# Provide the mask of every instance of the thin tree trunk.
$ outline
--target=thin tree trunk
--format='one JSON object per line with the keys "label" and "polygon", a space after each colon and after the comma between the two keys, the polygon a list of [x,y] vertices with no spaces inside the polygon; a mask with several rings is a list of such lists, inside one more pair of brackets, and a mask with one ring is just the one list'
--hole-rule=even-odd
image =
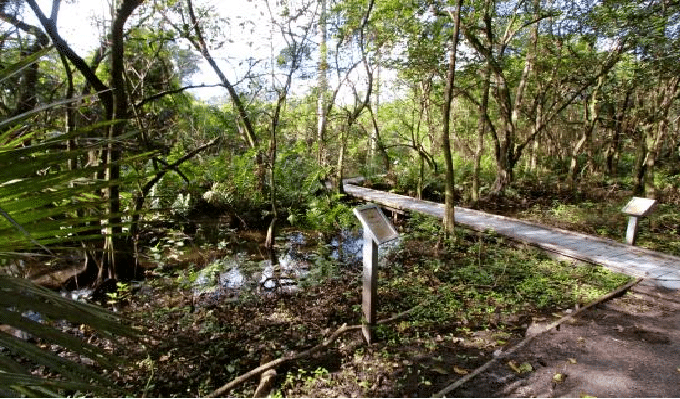
{"label": "thin tree trunk", "polygon": [[646,170],[646,164],[645,160],[647,155],[648,148],[647,150],[646,132],[635,132],[634,139],[635,146],[637,150],[633,174],[633,193],[636,195],[642,195],[644,192],[644,182]]}
{"label": "thin tree trunk", "polygon": [[588,156],[588,165],[592,165],[592,136],[599,117],[599,111],[598,102],[599,92],[604,82],[604,75],[601,75],[591,95],[590,100],[584,108],[584,125],[582,135],[574,148],[572,153],[569,174],[569,184],[573,190],[577,179],[577,175],[579,170],[578,165],[578,156],[584,148]]}
{"label": "thin tree trunk", "polygon": [[612,135],[612,139],[609,147],[607,151],[607,167],[608,175],[613,178],[618,178],[618,163],[620,151],[620,138],[622,133],[626,128],[627,123],[623,123],[629,119],[626,116],[630,107],[630,97],[632,94],[633,88],[631,84],[626,91],[623,99],[617,108]]}
{"label": "thin tree trunk", "polygon": [[327,72],[328,68],[327,33],[327,0],[321,0],[321,9],[320,20],[318,25],[319,33],[321,36],[321,41],[319,53],[318,74],[317,113],[317,135],[316,139],[317,145],[317,163],[321,166],[325,166],[326,159],[325,150],[325,139],[327,127],[327,102],[328,80]]}
{"label": "thin tree trunk", "polygon": [[451,106],[453,99],[455,80],[456,55],[458,45],[460,26],[460,13],[462,4],[462,0],[457,0],[454,13],[449,12],[454,24],[454,30],[452,35],[450,52],[449,57],[449,64],[443,111],[442,148],[445,161],[445,203],[444,230],[446,239],[455,239],[455,214],[454,191],[455,187],[454,172],[450,139]]}
{"label": "thin tree trunk", "polygon": [[345,131],[349,129],[349,125],[348,127],[340,132],[340,146],[336,165],[334,183],[334,189],[339,193],[344,193],[343,181],[344,177],[343,171],[344,167],[344,163],[345,153],[347,145],[347,139],[348,133]]}
{"label": "thin tree trunk", "polygon": [[[345,155],[349,134],[352,127],[366,107],[370,107],[370,101],[373,89],[373,72],[369,65],[367,54],[364,43],[364,31],[368,23],[374,4],[374,0],[370,0],[359,30],[359,46],[361,53],[362,62],[364,66],[367,78],[367,82],[368,86],[363,100],[358,100],[358,93],[354,89],[354,94],[355,98],[358,102],[352,111],[347,111],[346,127],[340,132],[340,148],[335,173],[334,189],[340,193],[344,193],[343,181],[343,174]],[[333,97],[338,93],[336,89]]]}
{"label": "thin tree trunk", "polygon": [[111,43],[111,68],[110,72],[111,80],[110,86],[113,94],[113,107],[110,119],[118,121],[109,128],[108,158],[106,164],[106,179],[109,183],[108,194],[109,207],[107,225],[107,235],[104,248],[106,256],[103,263],[104,270],[100,274],[108,273],[108,278],[119,279],[128,279],[133,277],[132,262],[132,250],[125,245],[127,241],[123,238],[120,202],[120,163],[122,151],[118,139],[125,131],[129,114],[127,93],[124,78],[124,26],[127,20],[143,0],[123,0],[120,4],[112,24]]}
{"label": "thin tree trunk", "polygon": [[486,66],[484,74],[484,79],[482,89],[482,100],[479,107],[478,134],[477,148],[475,149],[474,158],[472,189],[472,202],[475,203],[479,202],[480,198],[480,168],[484,145],[484,138],[486,131],[486,116],[488,112],[488,107],[490,87],[491,70],[489,66]]}

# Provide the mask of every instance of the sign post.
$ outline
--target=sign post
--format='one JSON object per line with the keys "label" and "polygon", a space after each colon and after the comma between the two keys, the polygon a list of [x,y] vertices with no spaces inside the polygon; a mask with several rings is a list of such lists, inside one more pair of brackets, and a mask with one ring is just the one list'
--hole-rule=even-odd
{"label": "sign post", "polygon": [[623,213],[629,216],[628,228],[626,235],[626,242],[630,245],[635,245],[636,239],[637,239],[639,218],[648,216],[653,211],[657,204],[656,200],[638,197],[633,197],[629,203],[621,209]]}
{"label": "sign post", "polygon": [[363,277],[362,300],[362,307],[364,319],[362,331],[365,338],[368,344],[372,344],[372,330],[376,321],[378,262],[378,245],[391,241],[398,238],[398,233],[382,212],[378,206],[374,204],[367,205],[355,208],[353,212],[362,223],[363,231]]}

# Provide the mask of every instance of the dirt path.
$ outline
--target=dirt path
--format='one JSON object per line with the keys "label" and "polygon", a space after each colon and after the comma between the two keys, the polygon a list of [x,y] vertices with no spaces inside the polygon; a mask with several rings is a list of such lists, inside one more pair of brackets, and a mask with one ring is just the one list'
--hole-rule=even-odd
{"label": "dirt path", "polygon": [[[572,322],[563,324],[559,330],[554,329],[536,337],[524,347],[500,361],[456,390],[449,393],[448,397],[680,397],[680,291],[668,290],[642,281],[626,294],[579,313]],[[508,364],[511,360],[517,365],[529,363],[533,371],[517,374]]]}

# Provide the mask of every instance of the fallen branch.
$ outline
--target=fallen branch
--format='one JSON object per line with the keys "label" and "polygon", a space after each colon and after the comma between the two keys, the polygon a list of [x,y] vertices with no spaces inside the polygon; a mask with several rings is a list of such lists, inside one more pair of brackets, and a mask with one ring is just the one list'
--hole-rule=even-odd
{"label": "fallen branch", "polygon": [[310,355],[318,351],[327,347],[337,339],[341,335],[350,331],[360,330],[362,326],[358,325],[347,326],[345,323],[340,328],[333,333],[329,338],[322,343],[302,352],[282,357],[264,364],[238,377],[214,391],[206,397],[218,397],[223,395],[232,389],[245,381],[279,365],[286,362],[302,358]]}
{"label": "fallen branch", "polygon": [[[339,337],[345,333],[352,331],[357,331],[362,329],[362,325],[353,325],[349,326],[345,323],[327,338],[324,342],[304,351],[284,356],[264,364],[246,373],[239,376],[230,382],[212,392],[208,397],[218,397],[222,396],[232,389],[244,382],[286,362],[303,358],[328,347]],[[380,320],[375,324],[387,324],[401,319],[415,310],[420,308],[430,303],[436,298],[436,296],[429,300],[389,318]]]}
{"label": "fallen branch", "polygon": [[573,318],[578,314],[592,307],[612,298],[620,295],[644,279],[639,278],[624,285],[613,291],[594,300],[584,307],[578,308],[573,312],[548,325],[535,334],[528,336],[518,344],[509,350],[504,352],[499,356],[493,358],[480,367],[468,374],[436,393],[433,397],[443,397],[464,384],[490,367],[497,361],[512,354],[524,346],[536,337],[560,325]]}

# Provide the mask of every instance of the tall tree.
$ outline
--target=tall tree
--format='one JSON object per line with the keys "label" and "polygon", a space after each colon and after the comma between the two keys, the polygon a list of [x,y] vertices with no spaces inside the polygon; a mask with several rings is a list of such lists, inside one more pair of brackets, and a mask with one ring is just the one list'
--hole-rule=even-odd
{"label": "tall tree", "polygon": [[319,15],[318,29],[318,33],[320,37],[319,58],[317,72],[318,85],[317,90],[317,133],[316,137],[317,147],[317,161],[320,166],[325,166],[326,159],[325,152],[325,144],[328,121],[327,109],[328,97],[328,64],[327,21],[328,15],[327,4],[328,0],[320,0],[321,4],[321,11]]}
{"label": "tall tree", "polygon": [[[292,27],[292,22],[303,16],[311,8],[313,2],[304,3],[300,9],[291,10],[286,6],[282,15],[277,15],[268,1],[266,2],[270,14],[272,29],[278,30],[286,44],[277,60],[278,65],[287,67],[284,78],[284,82],[280,87],[276,87],[276,76],[272,68],[272,88],[277,92],[277,96],[273,112],[270,117],[269,130],[269,145],[268,160],[269,188],[271,212],[271,219],[266,238],[265,245],[269,250],[273,249],[279,215],[277,203],[278,199],[276,190],[275,171],[277,156],[277,144],[282,114],[293,80],[294,75],[300,67],[309,49],[311,26],[304,26],[298,34]],[[281,22],[276,19],[281,17],[285,18]]]}
{"label": "tall tree", "polygon": [[[355,86],[351,86],[354,102],[352,107],[343,107],[344,118],[344,123],[339,134],[339,150],[335,170],[335,175],[333,181],[334,189],[339,192],[343,192],[343,179],[344,173],[345,157],[349,135],[353,126],[361,115],[364,110],[370,107],[371,97],[373,90],[374,79],[372,66],[369,61],[366,32],[369,25],[375,1],[373,0],[368,0],[368,4],[363,8],[363,1],[355,2],[351,1],[347,2],[347,19],[350,25],[344,27],[344,32],[353,32],[342,39],[350,41],[356,33],[361,60],[360,62],[363,66],[367,85],[363,98],[359,94]],[[352,69],[360,63],[356,62],[347,71],[343,80],[347,80]],[[333,102],[341,85],[339,83],[333,95]],[[338,73],[338,77],[340,74],[340,68],[336,66]],[[353,24],[359,21],[358,26]],[[333,106],[331,101],[328,106]]]}
{"label": "tall tree", "polygon": [[449,55],[449,60],[448,71],[444,95],[442,133],[442,147],[445,164],[445,203],[444,230],[447,237],[451,238],[455,237],[455,192],[454,171],[450,139],[451,105],[453,100],[456,74],[456,55],[459,41],[460,23],[460,16],[462,4],[462,0],[457,0],[455,9],[448,11],[453,22],[453,30]]}
{"label": "tall tree", "polygon": [[[120,262],[117,257],[131,255],[123,246],[125,241],[122,235],[122,222],[120,204],[120,190],[119,185],[122,149],[118,140],[125,131],[128,114],[128,105],[127,94],[123,75],[124,71],[123,55],[124,51],[124,26],[128,19],[143,0],[122,0],[115,10],[111,27],[110,81],[108,86],[96,75],[96,70],[90,67],[68,44],[58,33],[55,12],[50,17],[46,16],[34,0],[26,1],[38,19],[60,54],[71,62],[85,78],[90,86],[95,89],[104,109],[106,120],[114,122],[107,130],[107,146],[101,153],[101,162],[105,167],[105,177],[108,182],[107,194],[108,202],[107,218],[103,222],[107,232],[104,241],[104,249],[106,256],[99,262],[88,262],[88,266],[97,269],[97,281],[107,278],[130,278],[131,270],[127,265],[133,262]],[[54,0],[53,10],[58,10],[59,0]]]}

